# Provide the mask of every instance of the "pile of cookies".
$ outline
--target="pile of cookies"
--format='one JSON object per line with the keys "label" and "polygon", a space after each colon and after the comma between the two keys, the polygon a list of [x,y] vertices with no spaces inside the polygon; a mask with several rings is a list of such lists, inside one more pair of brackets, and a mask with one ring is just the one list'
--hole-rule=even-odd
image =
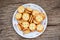
{"label": "pile of cookies", "polygon": [[19,6],[21,7],[18,7],[17,11],[19,12],[15,15],[16,20],[17,18],[18,23],[17,28],[18,26],[19,30],[22,30],[24,34],[27,34],[31,32],[34,32],[35,30],[39,32],[42,32],[44,29],[43,25],[40,23],[45,19],[45,15],[39,11],[38,10],[34,10],[29,7],[24,8],[26,7],[23,6]]}

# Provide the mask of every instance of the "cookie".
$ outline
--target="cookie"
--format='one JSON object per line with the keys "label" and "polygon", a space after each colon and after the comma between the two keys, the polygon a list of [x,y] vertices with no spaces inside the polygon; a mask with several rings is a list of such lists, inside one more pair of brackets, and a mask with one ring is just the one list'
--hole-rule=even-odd
{"label": "cookie", "polygon": [[23,13],[25,9],[24,6],[19,6],[21,7],[18,7],[17,11],[20,13]]}
{"label": "cookie", "polygon": [[33,17],[34,16],[30,15],[29,22],[32,23],[33,21]]}
{"label": "cookie", "polygon": [[32,22],[29,26],[29,28],[32,32],[33,31],[36,29],[36,25],[33,23]]}
{"label": "cookie", "polygon": [[29,14],[27,13],[23,13],[22,19],[25,20],[29,20]]}
{"label": "cookie", "polygon": [[33,10],[29,7],[27,7],[26,10],[31,11]]}
{"label": "cookie", "polygon": [[42,19],[45,19],[45,15],[42,13],[39,14],[44,18]]}
{"label": "cookie", "polygon": [[29,26],[29,22],[22,22],[22,27],[23,25],[24,29],[27,29]]}
{"label": "cookie", "polygon": [[22,32],[25,34],[27,34],[31,32],[29,31],[31,30],[27,29]]}
{"label": "cookie", "polygon": [[36,20],[33,20],[33,23],[37,24],[41,23],[36,21]]}
{"label": "cookie", "polygon": [[37,10],[33,10],[32,14],[33,16],[37,16],[40,12]]}
{"label": "cookie", "polygon": [[38,24],[37,26],[37,30],[38,32],[42,32],[44,28],[42,24]]}
{"label": "cookie", "polygon": [[15,15],[16,19],[21,19],[22,15],[23,14],[18,13]]}
{"label": "cookie", "polygon": [[20,29],[18,30],[22,30],[21,26],[18,24],[17,27]]}
{"label": "cookie", "polygon": [[43,21],[43,17],[41,15],[37,15],[35,19],[38,23],[39,22]]}

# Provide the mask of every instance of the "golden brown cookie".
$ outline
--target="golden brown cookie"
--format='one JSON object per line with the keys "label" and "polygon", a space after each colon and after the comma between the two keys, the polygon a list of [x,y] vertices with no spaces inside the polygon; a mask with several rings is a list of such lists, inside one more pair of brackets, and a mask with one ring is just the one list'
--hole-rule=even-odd
{"label": "golden brown cookie", "polygon": [[35,19],[36,19],[37,22],[41,22],[43,19],[44,18],[40,15],[37,15]]}
{"label": "golden brown cookie", "polygon": [[36,25],[33,23],[32,22],[29,26],[29,28],[32,32],[33,31],[36,29]]}
{"label": "golden brown cookie", "polygon": [[18,13],[15,15],[16,19],[21,19],[22,15],[23,14]]}
{"label": "golden brown cookie", "polygon": [[36,20],[33,20],[33,23],[37,24],[41,23],[36,21]]}
{"label": "golden brown cookie", "polygon": [[32,14],[32,12],[25,9],[25,12],[31,14]]}
{"label": "golden brown cookie", "polygon": [[45,17],[44,13],[40,13],[40,14],[43,18],[44,20],[45,18]]}
{"label": "golden brown cookie", "polygon": [[29,7],[27,7],[26,10],[31,11],[33,10]]}
{"label": "golden brown cookie", "polygon": [[29,20],[29,14],[27,13],[23,13],[22,19],[25,20]]}
{"label": "golden brown cookie", "polygon": [[25,34],[27,34],[31,32],[29,31],[31,30],[27,29],[22,32]]}
{"label": "golden brown cookie", "polygon": [[29,26],[29,22],[22,22],[22,27],[23,25],[24,29],[27,29]]}
{"label": "golden brown cookie", "polygon": [[19,22],[17,23],[21,24],[23,24],[21,23],[25,21],[21,19],[17,21]]}
{"label": "golden brown cookie", "polygon": [[37,16],[40,12],[37,10],[33,10],[32,14],[33,16]]}
{"label": "golden brown cookie", "polygon": [[32,23],[33,21],[33,17],[34,16],[30,15],[29,22]]}
{"label": "golden brown cookie", "polygon": [[38,32],[42,32],[44,28],[42,24],[38,24],[37,26],[37,30]]}
{"label": "golden brown cookie", "polygon": [[18,30],[22,30],[21,26],[18,24],[17,27],[20,29]]}
{"label": "golden brown cookie", "polygon": [[18,7],[17,11],[20,13],[23,13],[25,9],[24,6],[19,6],[21,7]]}

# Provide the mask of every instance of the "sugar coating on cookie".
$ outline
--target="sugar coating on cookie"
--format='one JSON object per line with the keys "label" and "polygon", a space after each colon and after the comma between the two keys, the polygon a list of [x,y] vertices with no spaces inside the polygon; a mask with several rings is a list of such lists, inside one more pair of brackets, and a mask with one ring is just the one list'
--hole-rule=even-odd
{"label": "sugar coating on cookie", "polygon": [[33,23],[32,22],[29,26],[29,28],[32,32],[33,31],[36,29],[36,25]]}
{"label": "sugar coating on cookie", "polygon": [[21,19],[22,15],[23,14],[18,13],[15,15],[16,19]]}
{"label": "sugar coating on cookie", "polygon": [[23,17],[22,15],[23,20],[29,20],[29,14],[27,13],[23,13]]}
{"label": "sugar coating on cookie", "polygon": [[27,13],[32,14],[32,12],[27,10],[24,11]]}
{"label": "sugar coating on cookie", "polygon": [[23,13],[25,9],[24,6],[19,6],[21,7],[17,7],[19,8],[17,9],[19,13]]}
{"label": "sugar coating on cookie", "polygon": [[42,32],[44,28],[42,24],[38,24],[37,26],[37,30],[38,32]]}

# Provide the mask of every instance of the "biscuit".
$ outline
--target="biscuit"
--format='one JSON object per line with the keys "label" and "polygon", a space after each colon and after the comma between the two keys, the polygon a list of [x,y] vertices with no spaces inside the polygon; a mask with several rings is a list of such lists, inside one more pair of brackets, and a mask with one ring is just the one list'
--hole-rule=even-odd
{"label": "biscuit", "polygon": [[21,19],[17,21],[19,22],[17,23],[22,24],[23,21],[25,21]]}
{"label": "biscuit", "polygon": [[23,14],[18,13],[15,15],[16,19],[21,19],[22,15]]}
{"label": "biscuit", "polygon": [[40,12],[37,10],[33,10],[32,15],[35,16],[39,14]]}
{"label": "biscuit", "polygon": [[31,15],[30,15],[29,21],[31,24],[33,20],[33,16]]}
{"label": "biscuit", "polygon": [[27,10],[24,11],[27,13],[32,14],[32,12]]}
{"label": "biscuit", "polygon": [[36,29],[36,25],[33,23],[32,22],[29,26],[29,28],[32,32],[33,31]]}
{"label": "biscuit", "polygon": [[33,10],[29,7],[27,7],[26,10],[31,11]]}
{"label": "biscuit", "polygon": [[36,20],[33,20],[33,23],[37,24],[41,23],[36,21]]}
{"label": "biscuit", "polygon": [[18,30],[22,30],[21,26],[18,24],[17,27],[20,29]]}
{"label": "biscuit", "polygon": [[39,14],[44,18],[42,19],[45,19],[45,15],[42,13]]}
{"label": "biscuit", "polygon": [[25,9],[24,6],[19,6],[21,7],[17,7],[19,8],[17,9],[19,13],[23,13]]}
{"label": "biscuit", "polygon": [[37,22],[41,22],[43,19],[44,18],[40,15],[37,15],[35,19],[36,19]]}
{"label": "biscuit", "polygon": [[29,20],[29,14],[27,13],[23,13],[22,19],[25,20]]}
{"label": "biscuit", "polygon": [[31,32],[29,31],[31,30],[27,29],[22,32],[25,34],[27,34]]}
{"label": "biscuit", "polygon": [[22,27],[23,25],[24,29],[27,29],[29,27],[29,23],[27,22],[22,22]]}
{"label": "biscuit", "polygon": [[37,26],[37,30],[38,32],[42,32],[44,28],[42,24],[38,24]]}

